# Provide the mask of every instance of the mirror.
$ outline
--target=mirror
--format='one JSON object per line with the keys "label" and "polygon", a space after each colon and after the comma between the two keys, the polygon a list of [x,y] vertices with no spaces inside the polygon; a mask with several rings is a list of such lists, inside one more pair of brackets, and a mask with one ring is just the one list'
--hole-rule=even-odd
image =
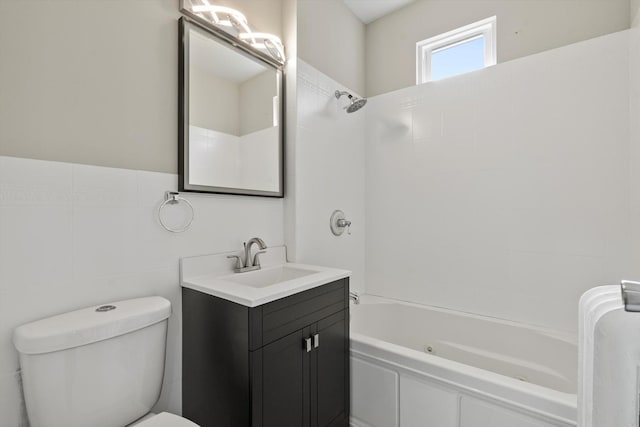
{"label": "mirror", "polygon": [[183,17],[180,21],[180,44],[179,183],[180,191],[193,191],[279,197],[283,197],[283,148],[282,103],[283,71],[280,65],[265,55],[220,30],[203,26]]}

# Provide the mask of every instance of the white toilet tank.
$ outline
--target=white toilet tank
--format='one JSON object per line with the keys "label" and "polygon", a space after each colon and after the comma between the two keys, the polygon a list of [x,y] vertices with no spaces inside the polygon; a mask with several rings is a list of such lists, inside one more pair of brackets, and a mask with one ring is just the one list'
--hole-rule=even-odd
{"label": "white toilet tank", "polygon": [[162,297],[145,297],[96,306],[52,317],[20,326],[14,332],[13,341],[19,353],[25,400],[31,427],[123,427],[148,413],[159,398],[164,370],[167,320],[171,313],[170,302]]}

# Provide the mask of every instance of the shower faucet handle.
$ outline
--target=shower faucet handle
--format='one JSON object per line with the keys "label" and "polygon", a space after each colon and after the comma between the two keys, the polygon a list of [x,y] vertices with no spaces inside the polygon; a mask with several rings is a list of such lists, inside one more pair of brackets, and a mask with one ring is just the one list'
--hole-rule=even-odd
{"label": "shower faucet handle", "polygon": [[351,221],[344,219],[338,219],[337,222],[338,227],[350,227],[351,223]]}
{"label": "shower faucet handle", "polygon": [[350,229],[351,223],[351,221],[344,219],[338,219],[337,222],[337,226],[343,228],[347,227],[347,234],[350,235],[351,235]]}
{"label": "shower faucet handle", "polygon": [[350,229],[351,221],[346,219],[343,211],[339,210],[335,210],[332,214],[330,218],[330,229],[332,233],[336,236],[342,235],[346,227],[347,231],[347,234],[351,235]]}

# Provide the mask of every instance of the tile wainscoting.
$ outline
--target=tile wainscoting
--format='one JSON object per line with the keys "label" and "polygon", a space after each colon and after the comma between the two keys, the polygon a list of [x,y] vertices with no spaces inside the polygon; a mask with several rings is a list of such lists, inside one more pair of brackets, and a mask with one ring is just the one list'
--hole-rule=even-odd
{"label": "tile wainscoting", "polygon": [[[243,241],[254,236],[261,236],[269,246],[283,245],[283,200],[279,199],[217,195],[184,194],[194,206],[195,219],[191,229],[181,234],[168,233],[158,224],[157,211],[166,190],[177,190],[177,175],[0,156],[0,396],[0,426],[27,426],[22,402],[17,354],[11,341],[12,330],[19,324],[90,305],[149,295],[161,295],[171,300],[173,313],[169,323],[166,371],[162,395],[156,409],[181,413],[181,304],[179,288],[179,257],[241,249]],[[186,213],[172,206],[174,219],[178,223]]]}

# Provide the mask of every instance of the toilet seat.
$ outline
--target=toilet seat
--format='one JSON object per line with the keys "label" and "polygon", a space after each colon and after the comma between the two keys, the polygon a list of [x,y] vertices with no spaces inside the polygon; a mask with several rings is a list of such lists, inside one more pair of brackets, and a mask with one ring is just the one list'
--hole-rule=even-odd
{"label": "toilet seat", "polygon": [[136,423],[136,427],[199,427],[198,425],[186,419],[171,413],[163,412],[159,414],[151,417],[137,424]]}

